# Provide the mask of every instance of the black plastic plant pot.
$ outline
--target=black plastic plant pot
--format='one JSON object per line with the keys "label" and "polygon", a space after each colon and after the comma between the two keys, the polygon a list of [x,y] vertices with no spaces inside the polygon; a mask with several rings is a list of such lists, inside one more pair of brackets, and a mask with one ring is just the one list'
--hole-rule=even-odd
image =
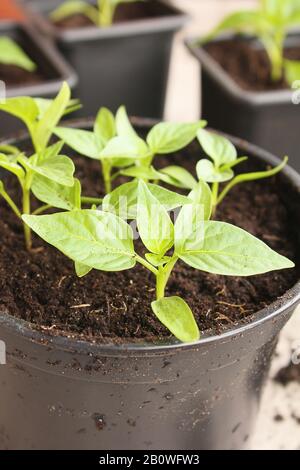
{"label": "black plastic plant pot", "polygon": [[[202,115],[207,119],[211,126],[254,143],[281,157],[288,155],[290,164],[300,172],[299,139],[298,135],[300,115],[299,94],[298,89],[261,92],[248,91],[241,88],[229,75],[209,54],[204,47],[199,46],[194,39],[185,41],[190,52],[198,59],[201,68],[201,101]],[[289,38],[287,45],[300,45],[300,36],[294,36]],[[219,43],[223,38],[216,39]],[[256,42],[253,47],[259,47]],[[228,41],[229,36],[223,37]]]}
{"label": "black plastic plant pot", "polygon": [[[21,96],[29,96],[47,98],[53,98],[58,92],[63,82],[66,81],[72,89],[76,85],[77,79],[76,74],[49,40],[44,38],[33,29],[30,25],[11,22],[1,22],[0,27],[0,36],[8,36],[17,42],[36,64],[38,68],[37,72],[40,79],[31,81],[32,82],[10,86],[6,83],[6,98]],[[1,112],[1,119],[0,136],[2,137],[13,132],[21,127],[20,122],[14,118],[5,113]]]}
{"label": "black plastic plant pot", "polygon": [[[61,336],[51,336],[36,329],[33,325],[2,312],[0,316],[0,335],[2,351],[6,345],[6,365],[0,365],[0,448],[5,449],[85,449],[107,450],[120,449],[164,449],[180,450],[193,449],[239,449],[248,448],[258,409],[260,397],[280,331],[292,314],[300,300],[300,281],[276,301],[256,314],[250,322],[225,331],[219,336],[214,336],[209,332],[203,333],[201,340],[193,344],[181,344],[172,339],[162,343],[95,344]],[[280,175],[283,197],[293,193],[293,207],[289,207],[291,219],[295,225],[300,224],[300,176],[287,166]],[[237,139],[232,139],[242,152],[261,162],[276,166],[278,159],[255,147]],[[11,145],[21,141],[10,140]]]}
{"label": "black plastic plant pot", "polygon": [[155,118],[162,118],[164,111],[172,46],[174,35],[186,22],[188,17],[180,11],[162,1],[151,1],[149,2],[138,2],[135,7],[144,11],[145,18],[117,23],[108,28],[100,28],[95,26],[64,30],[55,26],[48,18],[48,14],[53,8],[53,2],[42,2],[39,8],[41,15],[34,15],[37,25],[54,39],[79,76],[79,83],[77,89],[77,95],[84,104],[83,115],[92,115],[97,112],[99,103],[114,110],[122,103],[126,104],[129,114]]}

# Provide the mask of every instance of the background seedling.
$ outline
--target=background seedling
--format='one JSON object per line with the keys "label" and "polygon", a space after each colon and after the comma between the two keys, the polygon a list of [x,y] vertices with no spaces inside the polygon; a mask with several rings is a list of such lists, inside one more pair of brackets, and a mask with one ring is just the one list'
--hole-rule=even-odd
{"label": "background seedling", "polygon": [[189,342],[198,340],[200,335],[196,322],[189,306],[183,299],[177,296],[166,297],[166,287],[170,276],[179,259],[194,268],[219,275],[249,276],[274,270],[294,267],[293,263],[272,250],[264,243],[243,230],[230,224],[209,220],[212,205],[211,192],[207,184],[202,182],[188,195],[192,202],[183,206],[174,225],[167,210],[152,193],[144,181],[139,180],[137,198],[136,221],[141,239],[147,251],[144,258],[135,252],[132,228],[125,220],[109,212],[93,210],[79,210],[48,215],[23,215],[23,221],[44,240],[58,249],[76,263],[80,267],[76,274],[83,275],[91,269],[106,271],[120,271],[130,269],[139,263],[152,272],[156,280],[156,298],[151,304],[154,314],[180,341]]}
{"label": "background seedling", "polygon": [[132,3],[138,1],[144,1],[142,0],[97,0],[97,7],[88,3],[89,2],[78,0],[71,0],[65,2],[50,14],[51,19],[54,21],[59,21],[76,14],[81,14],[87,17],[94,24],[99,27],[107,27],[112,25],[117,7],[123,3]]}
{"label": "background seedling", "polygon": [[209,41],[224,31],[233,31],[237,33],[247,34],[256,37],[263,45],[268,55],[271,65],[271,77],[274,82],[281,80],[284,74],[286,80],[290,84],[299,79],[300,67],[300,61],[288,60],[284,58],[284,45],[289,29],[300,25],[300,5],[298,0],[260,0],[258,8],[253,10],[245,10],[234,13],[228,16],[205,38],[203,42]]}
{"label": "background seedling", "polygon": [[0,38],[0,63],[8,65],[13,65],[21,68],[29,72],[34,72],[37,68],[36,64],[29,57],[18,44],[9,37],[4,36]]}

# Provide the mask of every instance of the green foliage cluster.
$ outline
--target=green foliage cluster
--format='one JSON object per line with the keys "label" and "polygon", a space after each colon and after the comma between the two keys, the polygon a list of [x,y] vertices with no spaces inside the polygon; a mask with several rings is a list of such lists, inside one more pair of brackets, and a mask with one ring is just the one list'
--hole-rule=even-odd
{"label": "green foliage cluster", "polygon": [[284,47],[288,32],[293,28],[300,26],[300,4],[299,0],[259,0],[259,6],[255,9],[238,11],[228,16],[220,22],[204,40],[204,42],[211,40],[223,32],[228,31],[232,31],[236,33],[250,35],[257,38],[263,45],[268,55],[271,65],[271,76],[273,81],[279,81],[284,76],[288,83],[290,84],[299,79],[300,69],[300,61],[284,59]]}
{"label": "green foliage cluster", "polygon": [[[0,146],[0,167],[17,177],[22,193],[22,208],[13,200],[5,188],[5,181],[0,181],[0,194],[23,222],[27,249],[32,250],[31,230],[73,260],[77,276],[85,276],[93,269],[114,272],[131,269],[138,263],[153,274],[156,280],[156,296],[151,305],[154,315],[182,342],[196,341],[200,335],[193,313],[184,298],[166,296],[166,286],[176,264],[179,260],[198,270],[221,275],[238,276],[250,276],[274,270],[294,267],[291,261],[275,252],[264,243],[240,228],[215,220],[215,210],[234,185],[272,176],[279,172],[286,163],[287,158],[276,168],[258,172],[234,174],[234,168],[247,158],[239,157],[233,144],[224,137],[204,129],[206,122],[182,123],[160,123],[153,126],[145,138],[141,137],[132,126],[124,107],[120,107],[115,116],[106,108],[100,108],[92,130],[58,126],[62,117],[78,107],[78,103],[71,99],[69,88],[65,83],[55,100],[43,100],[26,97],[12,98],[0,105],[0,109],[22,120],[29,132],[34,150],[30,156],[9,144]],[[81,182],[74,176],[75,168],[71,158],[62,153],[64,143],[85,157],[100,160],[106,192],[104,199],[81,195]],[[158,170],[153,167],[154,160],[162,155],[180,151],[197,139],[206,155],[196,165],[196,177],[185,169],[174,165]],[[142,257],[135,248],[132,220],[135,224],[146,252]],[[112,187],[120,175],[128,177],[128,182]],[[31,211],[32,194],[41,204],[35,211]],[[48,208],[57,208],[59,212],[42,215]],[[179,212],[175,220],[169,213],[175,209]],[[49,140],[55,136],[61,139],[53,143]],[[171,191],[166,184],[181,190]]]}

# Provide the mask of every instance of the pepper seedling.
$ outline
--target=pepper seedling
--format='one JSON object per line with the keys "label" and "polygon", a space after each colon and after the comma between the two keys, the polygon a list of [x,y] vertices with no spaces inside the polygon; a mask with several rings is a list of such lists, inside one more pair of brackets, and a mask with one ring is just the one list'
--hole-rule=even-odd
{"label": "pepper seedling", "polygon": [[280,81],[283,75],[289,84],[299,79],[300,69],[300,61],[296,60],[288,60],[284,58],[284,46],[287,35],[291,28],[299,26],[300,22],[300,5],[298,0],[260,0],[258,8],[251,10],[247,10],[239,11],[229,15],[218,24],[208,36],[206,36],[202,42],[210,41],[224,31],[232,31],[236,33],[248,34],[257,38],[263,45],[267,53],[271,66],[271,79],[275,82]]}
{"label": "pepper seedling", "polygon": [[125,220],[110,212],[95,210],[79,210],[48,215],[22,215],[24,222],[44,240],[55,247],[76,263],[87,268],[83,274],[91,269],[114,272],[134,268],[137,262],[154,274],[156,281],[156,298],[151,305],[154,314],[180,341],[187,342],[197,341],[201,335],[192,312],[185,300],[177,296],[166,296],[167,283],[176,264],[179,260],[198,270],[221,275],[250,276],[274,270],[289,268],[295,266],[291,261],[275,252],[264,243],[245,231],[227,223],[210,220],[212,203],[210,187],[202,181],[188,194],[192,202],[183,206],[180,211],[177,220],[173,223],[167,210],[153,194],[143,180],[139,180],[138,187],[136,221],[140,237],[147,251],[144,258],[136,252],[134,246],[134,236],[132,228]]}
{"label": "pepper seedling", "polygon": [[19,45],[13,40],[10,37],[4,36],[0,38],[0,63],[7,65],[13,65],[18,67],[29,72],[33,72],[37,69],[36,65]]}
{"label": "pepper seedling", "polygon": [[[212,184],[212,196],[213,212],[233,187],[242,183],[267,178],[275,175],[281,171],[288,161],[288,157],[285,157],[279,165],[269,170],[234,175],[234,167],[247,160],[246,156],[239,157],[236,149],[232,143],[226,138],[213,132],[201,129],[197,133],[197,138],[203,150],[211,159],[204,158],[199,160],[196,166],[196,171],[198,179],[206,182]],[[197,181],[190,172],[185,169],[175,165],[171,165],[159,171],[152,169],[154,177],[174,186],[179,188],[188,189],[193,189],[198,185]],[[220,183],[226,183],[227,183],[220,193]]]}
{"label": "pepper seedling", "polygon": [[[146,179],[152,179],[148,177],[153,159],[157,154],[168,154],[182,149],[195,139],[198,130],[205,125],[206,121],[200,121],[193,123],[171,123],[165,122],[155,125],[148,134],[146,140],[142,139],[134,129],[128,117],[125,107],[121,105],[115,116],[106,108],[100,108],[94,123],[93,131],[78,129],[58,127],[54,130],[54,134],[64,141],[71,148],[84,156],[98,160],[101,164],[106,193],[110,193],[112,189],[112,182],[120,174],[131,177],[142,177],[142,171]],[[118,168],[117,172],[112,174],[113,168]]]}
{"label": "pepper seedling", "polygon": [[[21,214],[31,214],[31,192],[40,200],[55,207],[64,209],[80,207],[78,200],[80,201],[80,183],[73,178],[75,168],[72,160],[68,157],[59,154],[64,143],[58,142],[45,150],[28,157],[13,147],[2,147],[2,151],[5,150],[16,151],[12,154],[0,153],[0,166],[7,171],[16,176],[20,185],[22,192],[22,211],[18,208],[17,203],[12,200],[7,191],[3,182],[4,181],[0,181],[0,194],[6,201],[16,215],[21,219]],[[26,247],[29,251],[32,245],[31,234],[28,225],[24,224],[24,231]],[[48,205],[37,208],[36,213],[40,213],[48,207]]]}
{"label": "pepper seedling", "polygon": [[94,24],[99,27],[107,27],[112,25],[117,7],[123,3],[131,3],[144,0],[98,0],[97,6],[89,4],[88,2],[79,0],[71,0],[63,3],[56,9],[50,14],[50,18],[54,21],[60,21],[73,15],[80,14],[85,16]]}
{"label": "pepper seedling", "polygon": [[60,91],[55,99],[51,100],[39,98],[25,97],[15,97],[6,99],[4,103],[0,103],[0,111],[3,111],[21,120],[27,128],[30,135],[35,152],[42,152],[46,149],[55,127],[63,116],[79,108],[78,100],[70,100],[71,94],[70,89],[67,83],[63,83]]}

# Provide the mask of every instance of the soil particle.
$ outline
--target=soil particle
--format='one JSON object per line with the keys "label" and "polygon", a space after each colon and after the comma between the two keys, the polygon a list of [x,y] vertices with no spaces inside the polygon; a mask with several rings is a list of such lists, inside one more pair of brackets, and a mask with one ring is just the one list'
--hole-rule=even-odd
{"label": "soil particle", "polygon": [[14,65],[0,64],[0,80],[4,82],[8,88],[14,86],[35,85],[42,82],[45,79],[39,70],[34,72],[30,72],[19,67]]}

